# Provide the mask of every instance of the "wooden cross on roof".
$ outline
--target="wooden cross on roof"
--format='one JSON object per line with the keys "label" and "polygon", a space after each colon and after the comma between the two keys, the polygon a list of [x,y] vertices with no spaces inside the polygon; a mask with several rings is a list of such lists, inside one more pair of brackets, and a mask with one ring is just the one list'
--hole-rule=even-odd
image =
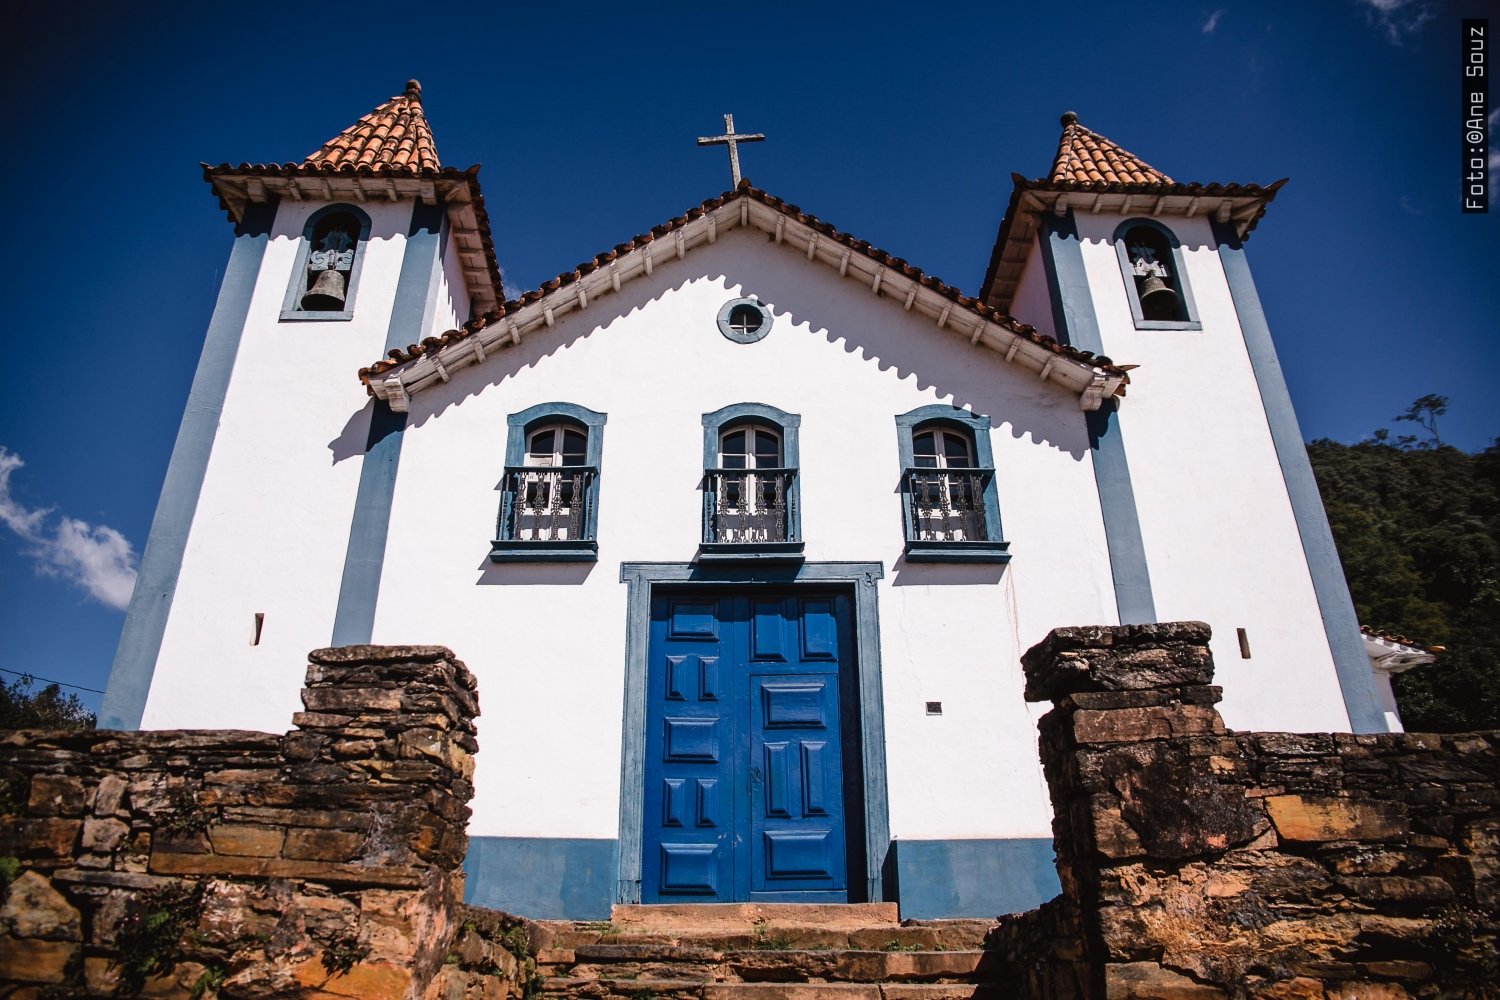
{"label": "wooden cross on roof", "polygon": [[715,145],[727,145],[732,177],[732,187],[738,187],[741,179],[738,151],[738,144],[742,142],[759,142],[765,139],[764,134],[735,134],[733,114],[724,114],[725,135],[720,136],[698,137],[697,142],[698,146]]}

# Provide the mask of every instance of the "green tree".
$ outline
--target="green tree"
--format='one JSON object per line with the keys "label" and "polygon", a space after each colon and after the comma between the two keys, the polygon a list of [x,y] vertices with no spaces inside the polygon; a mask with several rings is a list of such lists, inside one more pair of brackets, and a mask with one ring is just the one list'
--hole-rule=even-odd
{"label": "green tree", "polygon": [[24,675],[7,684],[0,681],[0,730],[27,728],[54,729],[94,729],[96,722],[95,714],[88,711],[75,694],[62,694],[60,685],[51,683],[33,693],[34,678]]}
{"label": "green tree", "polygon": [[1416,423],[1428,432],[1427,440],[1405,435],[1394,439],[1383,428],[1361,444],[1347,445],[1325,439],[1307,446],[1361,623],[1446,648],[1435,663],[1398,676],[1394,685],[1405,725],[1415,731],[1459,731],[1500,728],[1500,439],[1476,455],[1442,444],[1436,422],[1447,411],[1447,398],[1428,394],[1395,419]]}

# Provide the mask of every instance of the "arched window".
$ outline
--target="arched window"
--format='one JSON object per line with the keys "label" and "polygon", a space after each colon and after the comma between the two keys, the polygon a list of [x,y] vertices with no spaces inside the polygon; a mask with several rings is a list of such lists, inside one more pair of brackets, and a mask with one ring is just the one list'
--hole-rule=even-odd
{"label": "arched window", "polygon": [[330,205],[313,213],[307,220],[281,315],[282,320],[347,320],[352,318],[355,293],[370,229],[369,216],[357,207],[348,205]]}
{"label": "arched window", "polygon": [[1008,560],[1008,543],[1002,539],[988,421],[963,409],[933,404],[897,417],[898,443],[902,464],[901,490],[906,538],[905,557],[909,562],[930,561],[1002,562]]}
{"label": "arched window", "polygon": [[763,404],[749,403],[726,407],[704,417],[704,520],[699,559],[754,557],[758,559],[800,558],[803,547],[800,531],[797,455],[800,417]]}
{"label": "arched window", "polygon": [[1185,274],[1179,242],[1171,230],[1154,220],[1134,219],[1121,224],[1115,231],[1114,240],[1131,311],[1136,329],[1201,329],[1191,291]]}
{"label": "arched window", "polygon": [[506,464],[501,485],[502,498],[496,539],[492,542],[490,558],[495,561],[590,560],[597,559],[597,512],[599,471],[605,415],[565,402],[539,405],[510,416]]}

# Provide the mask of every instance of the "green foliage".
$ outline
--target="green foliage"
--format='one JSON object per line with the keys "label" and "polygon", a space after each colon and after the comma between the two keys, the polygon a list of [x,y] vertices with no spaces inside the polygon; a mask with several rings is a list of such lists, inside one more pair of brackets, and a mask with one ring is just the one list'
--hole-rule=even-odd
{"label": "green foliage", "polygon": [[784,932],[780,932],[768,934],[766,925],[762,923],[755,923],[751,946],[753,950],[784,951],[792,950],[792,938]]}
{"label": "green foliage", "polygon": [[30,728],[46,729],[89,730],[95,728],[96,718],[74,694],[63,695],[60,686],[54,682],[33,693],[34,678],[24,675],[8,683],[0,682],[0,730]]}
{"label": "green foliage", "polygon": [[19,859],[13,856],[0,856],[0,892],[8,887],[20,875],[21,867]]}
{"label": "green foliage", "polygon": [[1395,688],[1405,727],[1414,731],[1449,732],[1500,728],[1500,440],[1475,456],[1441,444],[1436,421],[1446,411],[1446,398],[1426,395],[1396,419],[1418,423],[1431,435],[1424,441],[1377,432],[1371,439],[1351,446],[1321,439],[1307,446],[1361,624],[1447,648],[1435,663],[1397,676]]}
{"label": "green foliage", "polygon": [[326,971],[332,975],[344,975],[351,971],[356,964],[368,956],[370,950],[367,945],[361,945],[356,937],[348,936],[332,942],[326,946],[320,957],[320,961]]}
{"label": "green foliage", "polygon": [[524,926],[519,925],[508,928],[499,936],[498,943],[515,957],[517,962],[524,965],[530,957],[529,944],[529,936]]}
{"label": "green foliage", "polygon": [[226,970],[217,966],[208,966],[194,983],[190,991],[190,1000],[198,1000],[206,994],[216,996],[226,977]]}
{"label": "green foliage", "polygon": [[1495,1000],[1500,997],[1500,954],[1495,947],[1493,914],[1481,909],[1454,903],[1447,906],[1432,927],[1427,941],[1435,958],[1441,985],[1447,989],[1444,995],[1460,996],[1474,1000]]}
{"label": "green foliage", "polygon": [[183,883],[143,892],[138,895],[135,906],[122,923],[117,941],[122,984],[137,993],[147,978],[169,973],[183,957],[183,940],[185,932],[197,924],[203,901],[203,886],[199,883]]}
{"label": "green foliage", "polygon": [[157,831],[168,838],[192,836],[203,832],[218,818],[216,810],[198,803],[193,793],[185,791],[176,796],[170,808],[158,816],[156,827]]}
{"label": "green foliage", "polygon": [[18,815],[26,806],[26,779],[19,777],[5,779],[0,779],[0,816]]}

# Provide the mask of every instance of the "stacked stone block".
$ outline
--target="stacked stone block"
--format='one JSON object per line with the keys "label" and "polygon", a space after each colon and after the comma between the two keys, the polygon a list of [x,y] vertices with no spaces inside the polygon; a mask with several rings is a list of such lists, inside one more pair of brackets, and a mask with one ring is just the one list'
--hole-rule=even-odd
{"label": "stacked stone block", "polygon": [[0,734],[0,858],[15,858],[0,921],[0,996],[420,997],[445,960],[459,894],[478,711],[474,678],[447,648],[354,646],[313,652],[296,729],[284,735],[237,732],[16,732]]}
{"label": "stacked stone block", "polygon": [[1031,996],[1216,998],[1234,996],[1301,998],[1480,995],[1500,980],[1496,868],[1500,861],[1500,733],[1462,736],[1232,733],[1221,724],[1206,624],[1188,622],[1056,630],[1024,656],[1028,699],[1055,702],[1039,728],[1041,753],[1053,801],[1055,848],[1064,896],[1048,906],[1063,938],[1038,945],[1034,926],[1047,909],[1004,921],[995,938]]}

